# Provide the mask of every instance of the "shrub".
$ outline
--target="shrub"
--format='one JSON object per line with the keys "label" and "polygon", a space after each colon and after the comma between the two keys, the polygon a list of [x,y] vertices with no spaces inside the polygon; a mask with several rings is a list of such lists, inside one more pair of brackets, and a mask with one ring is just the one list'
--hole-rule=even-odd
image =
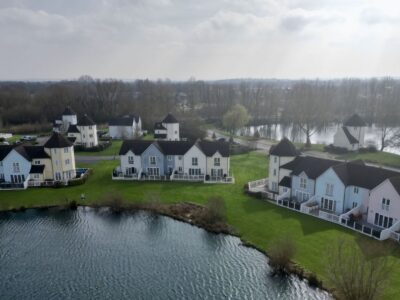
{"label": "shrub", "polygon": [[210,197],[206,205],[206,209],[204,211],[203,215],[203,219],[206,223],[211,224],[215,224],[219,222],[225,222],[226,218],[226,208],[225,203],[223,198],[219,197]]}
{"label": "shrub", "polygon": [[296,247],[295,243],[292,238],[286,237],[282,237],[274,242],[268,249],[269,263],[273,271],[273,275],[281,275],[288,274],[290,271],[291,262],[296,252]]}
{"label": "shrub", "polygon": [[259,139],[260,138],[260,134],[258,130],[257,129],[254,133],[254,138]]}
{"label": "shrub", "polygon": [[213,140],[216,140],[217,138],[216,134],[214,133],[216,132],[213,132],[212,137]]}
{"label": "shrub", "polygon": [[318,280],[317,276],[313,273],[311,273],[308,277],[308,284],[312,287],[321,287],[322,285],[321,281]]}
{"label": "shrub", "polygon": [[70,201],[68,205],[69,209],[73,210],[77,210],[78,206],[77,202],[75,200],[71,200],[73,201]]}
{"label": "shrub", "polygon": [[328,145],[324,147],[324,151],[325,151],[329,153],[338,154],[345,154],[349,152],[346,148],[336,147],[331,144],[329,145]]}
{"label": "shrub", "polygon": [[118,214],[122,212],[124,208],[124,203],[123,198],[121,194],[115,191],[107,193],[107,194],[102,202],[103,205],[109,207],[112,212]]}

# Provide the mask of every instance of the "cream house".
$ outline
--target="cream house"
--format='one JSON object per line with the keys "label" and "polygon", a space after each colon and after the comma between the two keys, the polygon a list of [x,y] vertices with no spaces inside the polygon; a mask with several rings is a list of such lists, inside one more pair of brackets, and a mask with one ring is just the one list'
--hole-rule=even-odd
{"label": "cream house", "polygon": [[97,126],[93,120],[86,114],[83,117],[79,118],[77,125],[70,125],[68,129],[67,134],[68,138],[73,141],[75,145],[81,146],[85,148],[92,148],[98,146]]}

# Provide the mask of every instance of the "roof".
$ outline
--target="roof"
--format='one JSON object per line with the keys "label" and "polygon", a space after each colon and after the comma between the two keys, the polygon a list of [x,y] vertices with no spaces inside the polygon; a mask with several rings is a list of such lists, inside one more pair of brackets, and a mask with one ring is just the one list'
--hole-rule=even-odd
{"label": "roof", "polygon": [[393,177],[389,179],[395,189],[400,196],[400,176],[396,176],[398,177]]}
{"label": "roof", "polygon": [[344,124],[345,126],[358,127],[362,127],[366,126],[366,124],[364,120],[357,114],[354,114],[346,120]]}
{"label": "roof", "polygon": [[346,137],[348,140],[350,144],[357,144],[360,142],[348,131],[347,127],[343,126],[342,128],[344,132]]}
{"label": "roof", "polygon": [[70,147],[74,145],[66,138],[64,136],[57,132],[53,132],[52,136],[50,137],[44,145],[45,148],[59,148]]}
{"label": "roof", "polygon": [[199,146],[206,156],[212,156],[217,152],[218,152],[224,157],[229,157],[230,152],[229,149],[229,144],[228,142],[214,141],[210,141],[202,140],[204,141],[199,141],[198,144]]}
{"label": "roof", "polygon": [[9,145],[0,145],[0,161],[1,161],[10,153],[13,148],[13,146]]}
{"label": "roof", "polygon": [[42,174],[44,170],[45,166],[46,165],[32,165],[30,170],[30,174]]}
{"label": "roof", "polygon": [[23,149],[24,147],[26,153],[30,159],[35,159],[50,158],[50,156],[44,151],[44,147],[42,146],[23,146]]}
{"label": "roof", "polygon": [[80,133],[79,129],[78,129],[77,125],[69,125],[68,128],[67,133]]}
{"label": "roof", "polygon": [[293,143],[289,141],[285,136],[278,144],[271,147],[269,153],[270,155],[283,156],[296,156],[300,153],[296,148]]}
{"label": "roof", "polygon": [[140,140],[124,140],[121,146],[119,153],[119,155],[124,155],[130,150],[136,155],[141,155],[153,142],[154,141]]}
{"label": "roof", "polygon": [[170,113],[169,112],[162,122],[163,123],[179,123],[175,117]]}
{"label": "roof", "polygon": [[165,155],[184,155],[194,144],[194,142],[184,141],[157,141],[157,143],[162,151]]}
{"label": "roof", "polygon": [[292,175],[298,176],[303,172],[311,179],[315,179],[332,166],[343,163],[343,162],[339,161],[319,158],[315,157],[307,156],[297,156],[295,159],[288,163],[280,167],[292,171]]}
{"label": "roof", "polygon": [[338,176],[343,183],[347,186],[351,185],[360,187],[368,189],[372,189],[381,183],[388,178],[400,176],[400,173],[390,170],[382,168],[365,165],[362,161],[354,161],[336,165],[332,167],[334,171]]}
{"label": "roof", "polygon": [[83,116],[79,118],[78,125],[79,126],[93,126],[97,124],[86,114],[83,115]]}
{"label": "roof", "polygon": [[134,121],[135,122],[138,123],[139,121],[139,117],[134,115],[124,115],[111,119],[109,122],[109,126],[132,126]]}
{"label": "roof", "polygon": [[279,186],[281,186],[291,188],[291,178],[288,176],[284,176],[280,182],[279,181]]}
{"label": "roof", "polygon": [[63,113],[61,114],[64,115],[76,115],[76,114],[72,109],[70,106],[66,106],[66,107]]}
{"label": "roof", "polygon": [[154,129],[157,130],[166,130],[166,129],[161,122],[157,122],[156,124],[155,122]]}

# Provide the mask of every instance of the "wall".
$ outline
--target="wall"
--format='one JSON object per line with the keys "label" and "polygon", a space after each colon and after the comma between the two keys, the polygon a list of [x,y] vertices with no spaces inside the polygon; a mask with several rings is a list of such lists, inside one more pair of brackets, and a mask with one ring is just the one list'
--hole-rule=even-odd
{"label": "wall", "polygon": [[[217,152],[211,157],[207,157],[206,159],[206,163],[207,167],[206,174],[211,176],[211,169],[221,169],[223,170],[223,174],[227,174],[225,175],[229,176],[229,157],[224,157],[218,152]],[[214,158],[220,158],[220,166],[215,166],[214,163]]]}
{"label": "wall", "polygon": [[347,212],[347,211],[352,209],[353,207],[353,202],[357,202],[357,205],[362,205],[362,211],[365,212],[367,211],[368,202],[370,190],[364,188],[358,187],[358,193],[354,193],[354,186],[347,186],[345,192],[345,198],[344,211]]}
{"label": "wall", "polygon": [[[309,194],[309,197],[312,197],[314,195],[315,191],[315,180],[308,178],[308,176],[303,172],[298,176],[293,175],[292,178],[292,185],[291,192],[293,197],[295,197],[297,191],[301,191],[301,192]],[[301,188],[300,185],[301,178],[305,178],[306,180],[306,188]]]}
{"label": "wall", "polygon": [[53,173],[52,163],[50,158],[41,158],[39,159],[33,159],[32,161],[32,165],[43,165],[45,166],[43,174],[44,175],[43,180],[54,180]]}
{"label": "wall", "polygon": [[164,127],[168,128],[167,129],[167,140],[175,140],[175,141],[180,139],[179,124],[180,123],[163,123]]}
{"label": "wall", "polygon": [[63,115],[62,118],[63,123],[66,124],[76,125],[77,123],[77,116],[75,115]]}
{"label": "wall", "polygon": [[[120,158],[121,166],[121,170],[125,175],[126,173],[126,169],[128,168],[132,168],[132,167],[136,168],[137,172],[138,172],[142,169],[141,156],[135,155],[130,149],[125,155],[121,155]],[[134,163],[132,164],[129,163],[129,159],[128,158],[129,156],[133,156],[134,158]]]}
{"label": "wall", "polygon": [[[273,155],[270,155],[269,164],[269,172],[268,176],[269,180],[269,188],[272,189],[274,181],[275,182],[277,187],[280,181],[284,176],[288,176],[289,173],[290,175],[290,171],[286,170],[280,169],[280,165],[281,166],[293,160],[294,160],[295,157],[281,157]],[[274,170],[276,170],[276,175],[274,175]]]}
{"label": "wall", "polygon": [[80,129],[81,135],[81,141],[80,141],[83,145],[83,146],[88,148],[92,147],[96,147],[98,144],[97,130],[97,126],[95,125],[91,125],[93,126],[78,126],[79,131]]}
{"label": "wall", "polygon": [[[74,151],[73,147],[67,147],[68,151],[67,153],[64,153],[64,148],[55,148],[47,149],[48,154],[50,152],[53,169],[53,175],[55,181],[57,172],[61,174],[62,180],[67,180],[76,177],[76,172]],[[69,159],[70,163],[66,165],[65,161]]]}
{"label": "wall", "polygon": [[[197,169],[201,169],[201,174],[206,174],[206,157],[204,153],[195,145],[193,145],[186,153],[183,158],[184,162],[184,173],[189,174],[189,169],[192,168]],[[192,166],[192,157],[197,157],[198,159],[198,165],[196,166]]]}
{"label": "wall", "polygon": [[[4,178],[6,182],[11,182],[11,175],[24,175],[24,176],[26,180],[29,175],[29,174],[31,167],[31,162],[26,159],[16,151],[13,149],[3,160]],[[14,172],[13,167],[13,163],[19,163],[19,172]]]}
{"label": "wall", "polygon": [[134,136],[134,130],[133,126],[109,126],[109,134],[111,138],[116,139],[132,139]]}
{"label": "wall", "polygon": [[[147,174],[147,168],[150,167],[155,168],[159,168],[159,173],[161,176],[165,175],[164,168],[164,156],[157,147],[153,144],[152,144],[142,153],[141,158],[141,162],[143,170],[143,172]],[[151,156],[155,156],[156,158],[156,164],[154,165],[150,165],[149,157]]]}
{"label": "wall", "polygon": [[[321,197],[336,201],[336,213],[341,215],[344,211],[344,205],[345,187],[344,185],[334,171],[330,168],[319,176],[316,181],[316,199],[321,207]],[[333,196],[326,196],[326,186],[327,182],[334,185],[333,192]]]}

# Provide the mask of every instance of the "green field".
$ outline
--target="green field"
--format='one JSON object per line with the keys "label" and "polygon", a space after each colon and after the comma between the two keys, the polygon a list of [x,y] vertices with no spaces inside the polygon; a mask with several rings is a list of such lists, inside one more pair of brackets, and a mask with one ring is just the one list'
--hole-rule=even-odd
{"label": "green field", "polygon": [[397,167],[395,168],[400,168],[400,155],[384,152],[375,152],[371,153],[351,153],[343,155],[338,156],[337,158],[340,159],[352,160],[356,159],[360,159],[369,162],[386,166]]}
{"label": "green field", "polygon": [[[39,189],[31,189],[17,192],[7,191],[0,192],[0,209],[6,209],[17,208],[21,206],[30,207],[34,206],[63,204],[71,200],[76,200],[84,205],[103,198],[109,191],[119,191],[128,202],[142,201],[152,193],[159,193],[163,202],[169,203],[188,201],[204,204],[210,196],[222,196],[226,201],[228,221],[242,238],[262,249],[266,249],[278,237],[287,235],[293,238],[297,244],[297,252],[294,261],[309,271],[316,273],[324,281],[328,248],[339,239],[348,239],[358,248],[362,248],[363,242],[370,239],[340,226],[282,208],[268,202],[250,197],[244,194],[243,189],[244,184],[249,181],[266,177],[268,160],[265,156],[257,153],[253,153],[234,156],[231,159],[232,170],[237,182],[232,185],[217,185],[197,183],[158,182],[149,182],[111,181],[111,170],[117,165],[118,161],[105,161],[90,165],[95,171],[85,185],[58,189],[47,188]],[[400,292],[400,268],[393,273],[391,285],[386,291],[385,299],[397,299]],[[83,204],[79,199],[83,192],[87,198]],[[399,257],[391,258],[400,262]]]}

